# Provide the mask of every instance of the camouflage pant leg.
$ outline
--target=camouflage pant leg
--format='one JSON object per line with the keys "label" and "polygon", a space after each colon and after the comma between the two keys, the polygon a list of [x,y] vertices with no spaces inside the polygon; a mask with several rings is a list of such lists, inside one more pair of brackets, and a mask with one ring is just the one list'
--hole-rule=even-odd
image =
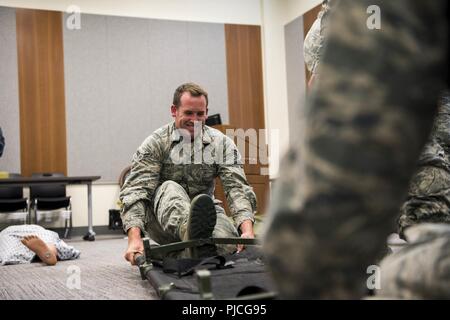
{"label": "camouflage pant leg", "polygon": [[380,274],[380,289],[376,291],[376,296],[380,298],[403,299],[450,299],[450,226],[443,224],[424,223],[410,227],[405,232],[408,242],[407,246],[384,258],[380,265],[381,269]]}
{"label": "camouflage pant leg", "polygon": [[156,191],[154,201],[154,214],[163,231],[173,237],[173,241],[181,241],[179,230],[180,226],[187,220],[190,208],[190,198],[184,189],[180,185],[173,181],[165,181]]}
{"label": "camouflage pant leg", "polygon": [[414,177],[411,183],[407,201],[402,206],[400,211],[401,215],[399,219],[399,234],[403,239],[405,230],[409,227],[416,224],[425,222],[440,223],[450,223],[450,173],[444,169],[431,166],[427,166],[419,169],[418,173]]}
{"label": "camouflage pant leg", "polygon": [[[216,224],[212,236],[215,238],[239,237],[239,234],[232,221],[225,213],[224,209],[221,206],[215,205],[217,216]],[[236,245],[217,245],[217,253],[221,255],[226,254],[233,253],[236,249]],[[170,256],[176,258],[191,258],[190,254],[188,250],[184,250],[171,253]],[[182,224],[180,227],[180,234],[185,233],[186,224]]]}
{"label": "camouflage pant leg", "polygon": [[[213,232],[213,237],[216,238],[235,237],[239,237],[239,234],[232,221],[225,213],[224,209],[220,206],[216,205],[215,208],[216,208],[217,216],[216,224],[215,228]],[[224,254],[231,253],[236,250],[236,245],[218,245],[218,254]]]}
{"label": "camouflage pant leg", "polygon": [[450,223],[450,94],[448,91],[443,94],[438,111],[429,140],[425,146],[419,159],[418,165],[418,169],[411,181],[407,198],[400,211],[401,215],[399,221],[399,231],[401,238],[405,229],[414,224],[426,222],[441,223]]}

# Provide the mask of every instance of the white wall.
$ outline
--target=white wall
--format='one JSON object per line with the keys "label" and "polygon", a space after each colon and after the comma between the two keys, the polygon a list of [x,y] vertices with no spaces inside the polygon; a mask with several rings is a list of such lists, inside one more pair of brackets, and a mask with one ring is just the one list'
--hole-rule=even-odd
{"label": "white wall", "polygon": [[286,13],[284,21],[284,25],[290,22],[316,6],[322,2],[322,0],[284,0],[286,3]]}
{"label": "white wall", "polygon": [[17,60],[17,51],[16,28],[15,10],[11,8],[0,8],[0,74],[1,78],[0,91],[0,124],[5,140],[5,144],[3,154],[0,160],[0,171],[7,171],[11,173],[16,173],[20,172],[20,147],[19,90]]}
{"label": "white wall", "polygon": [[279,160],[287,150],[289,143],[289,132],[286,67],[286,60],[284,30],[284,26],[322,2],[319,0],[261,0],[261,13],[263,38],[263,57],[265,108],[266,126],[269,132],[278,132],[278,139],[271,140],[269,136],[269,144],[270,166],[269,170],[270,178],[277,178],[279,167]]}
{"label": "white wall", "polygon": [[225,23],[250,24],[261,25],[260,12],[260,0],[153,0],[128,0],[124,1],[116,0],[38,0],[0,0],[0,6],[5,6],[62,11],[66,11],[69,6],[74,5],[78,6],[83,14],[84,13],[151,18],[173,20]]}
{"label": "white wall", "polygon": [[[265,122],[268,130],[278,130],[279,136],[278,141],[269,141],[269,151],[279,151],[274,153],[276,157],[270,161],[270,177],[275,178],[278,173],[278,155],[282,156],[289,144],[289,132],[284,31],[284,25],[306,12],[321,2],[320,0],[175,0],[131,0],[125,1],[103,0],[94,1],[82,0],[42,0],[38,1],[28,0],[0,0],[0,6],[18,7],[51,10],[64,11],[71,5],[77,5],[83,13],[139,17],[174,20],[261,25],[262,29],[263,64],[265,112]],[[108,210],[115,208],[119,189],[117,184],[98,184],[93,186],[93,199],[94,225],[108,225]],[[70,186],[67,191],[73,198],[74,226],[87,226],[87,192],[85,186]]]}
{"label": "white wall", "polygon": [[[109,221],[109,209],[118,209],[117,203],[119,192],[119,188],[118,184],[113,185],[111,184],[94,184],[92,187],[93,225],[108,225]],[[87,185],[73,185],[67,187],[67,194],[72,197],[73,225],[76,226],[88,226]]]}
{"label": "white wall", "polygon": [[[289,143],[287,98],[286,73],[284,35],[284,21],[286,14],[286,7],[284,1],[269,0],[262,0],[262,34],[264,85],[266,127],[269,133],[269,175],[272,179],[277,176],[279,165],[279,158],[286,150]],[[272,136],[276,138],[274,140],[270,138]]]}

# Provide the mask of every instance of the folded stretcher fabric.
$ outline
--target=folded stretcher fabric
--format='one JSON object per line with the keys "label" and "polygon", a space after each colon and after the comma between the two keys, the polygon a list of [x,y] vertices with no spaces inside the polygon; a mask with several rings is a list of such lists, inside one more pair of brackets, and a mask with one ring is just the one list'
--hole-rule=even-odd
{"label": "folded stretcher fabric", "polygon": [[214,299],[228,299],[243,298],[248,295],[275,292],[275,288],[272,280],[267,271],[261,251],[257,247],[249,246],[243,252],[224,256],[218,256],[196,261],[192,259],[166,259],[163,261],[154,261],[152,270],[147,273],[147,279],[157,290],[161,299],[174,300],[192,300],[201,299],[198,281],[195,271],[205,269],[210,270],[211,292]]}

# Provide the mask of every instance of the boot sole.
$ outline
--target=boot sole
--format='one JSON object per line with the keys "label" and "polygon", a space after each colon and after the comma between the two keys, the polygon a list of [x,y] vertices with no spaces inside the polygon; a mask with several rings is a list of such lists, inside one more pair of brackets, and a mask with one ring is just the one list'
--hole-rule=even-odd
{"label": "boot sole", "polygon": [[216,224],[217,217],[214,204],[212,199],[208,195],[202,194],[195,197],[192,201],[190,213],[189,232],[189,239],[202,239],[211,237]]}
{"label": "boot sole", "polygon": [[[211,238],[216,224],[217,215],[212,198],[204,194],[202,194],[197,196],[192,200],[190,214],[190,219],[188,229],[189,239],[202,239]],[[191,250],[190,251],[191,257],[208,257],[217,255],[217,249],[215,245],[204,245]]]}

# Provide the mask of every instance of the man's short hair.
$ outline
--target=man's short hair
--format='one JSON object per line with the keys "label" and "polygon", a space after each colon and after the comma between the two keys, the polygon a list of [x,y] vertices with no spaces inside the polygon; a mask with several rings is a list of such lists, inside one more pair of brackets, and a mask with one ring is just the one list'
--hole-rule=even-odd
{"label": "man's short hair", "polygon": [[180,103],[181,97],[184,92],[189,92],[193,97],[197,97],[204,96],[206,100],[206,108],[208,105],[208,93],[202,88],[198,85],[194,83],[186,83],[181,85],[175,90],[175,91],[173,99],[173,105],[175,105],[177,109],[180,105]]}

